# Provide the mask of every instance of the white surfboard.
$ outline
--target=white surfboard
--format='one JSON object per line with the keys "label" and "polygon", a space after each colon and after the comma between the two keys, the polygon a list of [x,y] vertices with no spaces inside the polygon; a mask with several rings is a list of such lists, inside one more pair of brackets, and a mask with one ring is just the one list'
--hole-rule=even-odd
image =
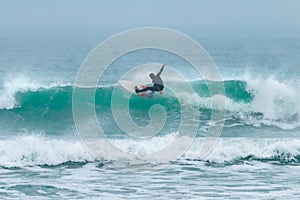
{"label": "white surfboard", "polygon": [[135,93],[135,86],[137,86],[137,84],[131,81],[125,80],[119,80],[119,85],[126,90],[132,93]]}
{"label": "white surfboard", "polygon": [[[119,80],[119,82],[118,82],[120,86],[129,92],[136,94],[135,89],[136,85],[139,89],[145,88],[143,87],[147,87],[144,85],[140,86],[139,87],[137,83],[127,80]],[[147,92],[141,92],[136,95],[143,97],[148,97],[153,95],[154,94],[150,91],[145,91]]]}

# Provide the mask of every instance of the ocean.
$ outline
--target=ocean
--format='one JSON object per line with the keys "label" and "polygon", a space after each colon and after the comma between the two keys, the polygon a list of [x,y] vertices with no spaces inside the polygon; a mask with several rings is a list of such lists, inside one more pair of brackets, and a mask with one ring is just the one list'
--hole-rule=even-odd
{"label": "ocean", "polygon": [[[105,71],[103,77],[94,88],[81,88],[82,103],[74,105],[74,92],[76,75],[85,58],[94,47],[108,36],[80,37],[44,36],[0,37],[0,199],[255,199],[300,199],[300,79],[300,39],[279,37],[229,37],[201,36],[196,34],[191,36],[202,45],[214,61],[219,71],[222,81],[209,80],[197,75],[187,61],[171,53],[150,49],[140,49],[122,56],[111,64],[111,68]],[[167,88],[162,95],[158,94],[146,98],[133,95],[129,96],[117,93],[113,102],[114,91],[123,91],[117,81],[130,67],[154,62],[153,68],[142,71],[139,75],[138,80],[149,84],[148,72],[158,72],[162,63],[167,63],[166,68],[162,75],[166,85],[172,84],[180,88],[182,83],[169,74],[169,70],[174,69],[181,73],[194,92],[190,93],[184,90],[179,94]],[[103,130],[104,136],[88,140],[98,145],[97,155],[79,131],[74,119],[74,108],[84,113],[91,108],[94,112],[96,117]],[[222,130],[216,144],[205,158],[200,156],[201,146],[208,133],[209,128],[215,126],[211,119],[213,112],[219,112],[220,106],[217,101],[212,104],[211,97],[220,97],[226,101]],[[130,126],[133,121],[143,132],[137,136],[127,135],[115,120],[116,114],[123,116],[121,111],[112,111],[113,105],[122,105],[127,98],[127,108],[132,120],[126,125]],[[149,159],[145,156],[158,151],[158,157],[163,157],[166,152],[160,154],[161,149],[169,145],[174,139],[178,142],[191,141],[190,145],[183,149],[175,159],[162,161]],[[191,123],[198,125],[194,134],[188,127],[180,131],[183,112],[189,120],[195,111],[200,114]],[[123,157],[110,148],[97,144],[98,140],[104,140],[117,147],[119,151],[126,152],[133,157]],[[155,118],[159,124],[165,119],[163,126],[153,135],[147,135],[150,130],[148,126]],[[82,134],[90,134],[89,114],[80,122],[86,126],[86,131]],[[210,88],[218,88],[224,86],[225,95],[211,93]],[[85,92],[90,90],[94,93],[94,99],[89,102],[84,97]],[[158,109],[152,109],[152,105],[161,105]]]}

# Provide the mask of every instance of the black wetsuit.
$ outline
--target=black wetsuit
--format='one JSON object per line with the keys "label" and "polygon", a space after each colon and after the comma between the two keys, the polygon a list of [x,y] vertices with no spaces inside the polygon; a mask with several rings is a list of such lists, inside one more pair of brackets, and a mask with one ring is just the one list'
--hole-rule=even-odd
{"label": "black wetsuit", "polygon": [[153,92],[156,91],[162,91],[164,89],[164,85],[162,80],[160,76],[164,68],[163,66],[158,73],[152,77],[152,83],[154,83],[154,85],[152,86],[150,86],[140,90],[136,89],[136,93],[148,91],[149,90]]}

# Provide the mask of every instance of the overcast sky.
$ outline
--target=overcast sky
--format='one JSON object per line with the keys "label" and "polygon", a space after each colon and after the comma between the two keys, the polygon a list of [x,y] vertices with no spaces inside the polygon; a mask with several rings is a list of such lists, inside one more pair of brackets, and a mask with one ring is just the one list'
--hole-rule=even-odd
{"label": "overcast sky", "polygon": [[0,24],[1,32],[12,33],[26,33],[30,32],[35,33],[43,32],[52,33],[65,33],[74,31],[84,33],[95,32],[105,32],[109,34],[132,28],[151,26],[165,27],[175,29],[180,31],[195,32],[199,31],[207,34],[216,33],[264,34],[287,35],[300,35],[300,1],[296,0],[186,0],[92,0],[13,0],[0,0]]}

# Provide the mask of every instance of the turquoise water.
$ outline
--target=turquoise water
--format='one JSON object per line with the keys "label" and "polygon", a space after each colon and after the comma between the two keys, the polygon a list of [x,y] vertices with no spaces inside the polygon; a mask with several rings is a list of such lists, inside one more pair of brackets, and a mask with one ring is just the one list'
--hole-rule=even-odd
{"label": "turquoise water", "polygon": [[[198,127],[194,142],[178,159],[165,163],[120,158],[113,151],[94,158],[80,140],[73,120],[72,103],[73,84],[77,70],[87,53],[103,39],[75,38],[2,38],[0,49],[0,93],[0,199],[7,199],[142,199],[249,199],[253,198],[268,199],[295,199],[299,197],[300,142],[299,69],[300,61],[297,56],[300,52],[300,39],[261,38],[243,39],[197,38],[218,65],[223,81],[217,82],[204,80],[200,77],[195,76],[194,72],[186,62],[172,54],[151,50],[143,50],[131,53],[114,62],[96,88],[85,88],[84,90],[95,90],[95,113],[105,133],[106,138],[119,145],[121,149],[134,153],[141,152],[151,152],[165,144],[174,136],[181,140],[190,136],[189,132],[179,137],[177,132],[180,122],[182,109],[191,108],[199,112]],[[163,95],[154,95],[150,98],[146,98],[134,96],[130,97],[129,108],[132,120],[141,126],[145,126],[150,122],[149,109],[154,105],[159,104],[165,108],[167,119],[164,127],[159,134],[140,143],[122,131],[114,120],[111,105],[112,92],[116,89],[121,89],[116,81],[131,67],[147,62],[158,63],[166,63],[186,76],[196,95],[196,101],[191,101],[191,94],[183,92],[176,96],[167,87]],[[219,88],[223,83],[226,94],[226,112],[224,128],[219,142],[206,158],[200,158],[199,153],[201,145],[209,127],[213,126],[210,119],[212,112],[218,110],[219,106],[210,103],[211,96],[219,96],[208,92],[208,87]],[[163,77],[167,85],[172,81],[180,87],[180,83],[169,78],[165,70]],[[145,168],[155,168],[161,165],[162,169],[144,172]],[[125,100],[122,95],[117,97],[116,101],[121,103]],[[82,102],[87,106],[92,102]]]}

